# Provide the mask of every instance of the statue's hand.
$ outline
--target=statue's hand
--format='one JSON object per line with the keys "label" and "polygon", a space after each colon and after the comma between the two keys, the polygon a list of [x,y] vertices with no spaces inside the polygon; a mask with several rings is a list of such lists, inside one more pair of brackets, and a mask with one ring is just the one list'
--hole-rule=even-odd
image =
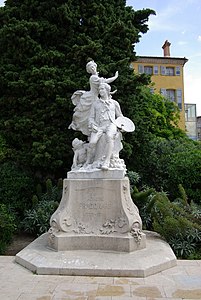
{"label": "statue's hand", "polygon": [[119,74],[118,71],[116,71],[115,76],[117,78]]}
{"label": "statue's hand", "polygon": [[93,124],[92,125],[92,130],[93,132],[97,132],[98,130],[98,129],[97,125]]}
{"label": "statue's hand", "polygon": [[93,123],[91,123],[88,128],[89,128],[89,130],[93,132],[97,132],[98,130],[98,126]]}

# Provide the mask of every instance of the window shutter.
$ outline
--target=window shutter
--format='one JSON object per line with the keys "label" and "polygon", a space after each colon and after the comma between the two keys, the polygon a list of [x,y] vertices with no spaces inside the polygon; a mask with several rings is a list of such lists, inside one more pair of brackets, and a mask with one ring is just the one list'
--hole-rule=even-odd
{"label": "window shutter", "polygon": [[175,74],[176,76],[180,76],[181,72],[180,70],[180,66],[177,66],[175,69]]}
{"label": "window shutter", "polygon": [[177,103],[180,110],[182,110],[182,89],[177,89],[176,91]]}
{"label": "window shutter", "polygon": [[166,75],[166,67],[165,66],[161,66],[160,68],[161,72],[161,75]]}
{"label": "window shutter", "polygon": [[144,66],[139,64],[138,67],[138,73],[140,74],[144,73]]}
{"label": "window shutter", "polygon": [[161,87],[160,92],[164,97],[166,97],[166,89],[162,88]]}
{"label": "window shutter", "polygon": [[154,75],[158,75],[159,71],[158,70],[158,66],[156,64],[153,69],[153,73]]}

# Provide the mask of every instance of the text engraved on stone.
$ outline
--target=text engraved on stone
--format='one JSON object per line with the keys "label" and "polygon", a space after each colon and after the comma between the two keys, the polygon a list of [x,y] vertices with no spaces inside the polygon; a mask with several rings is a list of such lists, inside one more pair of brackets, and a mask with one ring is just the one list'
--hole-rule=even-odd
{"label": "text engraved on stone", "polygon": [[95,210],[110,209],[111,207],[112,206],[108,203],[91,202],[86,202],[84,203],[80,203],[80,208],[82,209],[91,210]]}

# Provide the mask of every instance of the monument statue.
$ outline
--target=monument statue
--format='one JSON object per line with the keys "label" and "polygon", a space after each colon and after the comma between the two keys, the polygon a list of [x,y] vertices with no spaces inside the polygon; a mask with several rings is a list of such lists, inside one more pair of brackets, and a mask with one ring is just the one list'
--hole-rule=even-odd
{"label": "monument statue", "polygon": [[119,153],[122,148],[122,132],[133,132],[135,128],[134,123],[129,119],[123,116],[119,103],[111,97],[116,91],[112,92],[109,83],[113,82],[118,76],[118,71],[115,76],[107,79],[99,77],[97,70],[97,66],[94,61],[90,61],[86,66],[87,72],[91,74],[90,79],[90,91],[84,91],[78,90],[72,95],[71,99],[75,107],[73,114],[72,121],[69,128],[83,133],[86,137],[86,141],[75,138],[72,142],[72,146],[74,154],[72,168],[67,174],[67,179],[64,179],[63,194],[61,202],[58,208],[52,216],[50,221],[51,227],[49,231],[49,247],[58,250],[88,249],[103,250],[122,251],[129,252],[145,248],[146,244],[146,236],[141,232],[142,224],[138,209],[133,202],[130,195],[129,179],[126,176],[126,167],[123,159],[119,159]]}
{"label": "monument statue", "polygon": [[124,161],[118,157],[122,147],[122,137],[124,132],[132,132],[136,129],[134,123],[123,115],[119,103],[113,99],[110,84],[119,76],[117,71],[113,77],[107,79],[99,77],[95,61],[90,61],[85,68],[91,74],[90,81],[90,91],[77,91],[72,95],[71,99],[75,107],[69,128],[83,133],[85,140],[75,138],[72,142],[72,147],[74,154],[72,167],[63,181],[63,192],[61,201],[57,209],[50,218],[50,230],[41,236],[17,254],[15,261],[38,274],[72,275],[145,277],[168,268],[176,264],[176,258],[171,249],[167,250],[164,241],[160,241],[159,237],[151,234],[142,232],[142,223],[138,209],[132,200],[130,193],[130,184],[126,172],[126,167]]}
{"label": "monument statue", "polygon": [[100,78],[97,70],[97,66],[94,61],[90,61],[86,66],[87,72],[92,74],[89,81],[90,83],[90,91],[83,91],[79,90],[74,93],[71,98],[75,107],[71,124],[70,124],[69,129],[80,131],[87,136],[88,143],[87,143],[76,138],[72,143],[74,154],[72,169],[74,171],[85,171],[93,169],[97,169],[107,170],[110,168],[117,168],[126,171],[126,167],[123,160],[119,158],[119,153],[122,148],[122,131],[134,131],[134,125],[132,121],[127,118],[123,117],[119,103],[116,100],[112,99],[112,95],[117,91],[112,92],[109,84],[118,77],[118,71],[116,72],[114,77],[108,78]]}
{"label": "monument statue", "polygon": [[94,101],[98,99],[99,90],[99,86],[101,82],[109,83],[113,82],[118,76],[118,71],[116,72],[114,77],[108,78],[99,77],[99,73],[97,71],[97,64],[93,61],[91,61],[87,63],[86,68],[87,72],[91,75],[89,81],[90,87],[90,91],[77,90],[72,96],[71,98],[72,102],[75,106],[72,123],[70,124],[69,129],[71,128],[78,131],[81,131],[83,134],[88,136],[90,134],[88,126],[88,117],[90,112],[91,106]]}

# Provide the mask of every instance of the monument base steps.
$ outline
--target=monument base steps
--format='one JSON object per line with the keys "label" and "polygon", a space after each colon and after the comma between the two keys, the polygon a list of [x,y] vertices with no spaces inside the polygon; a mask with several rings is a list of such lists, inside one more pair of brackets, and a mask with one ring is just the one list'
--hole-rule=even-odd
{"label": "monument base steps", "polygon": [[55,251],[48,248],[48,234],[46,233],[42,235],[17,254],[15,260],[18,263],[36,274],[57,275],[99,276],[136,277],[146,277],[175,266],[177,262],[174,253],[168,244],[155,233],[146,231],[146,248],[129,253],[125,252],[91,250]]}

